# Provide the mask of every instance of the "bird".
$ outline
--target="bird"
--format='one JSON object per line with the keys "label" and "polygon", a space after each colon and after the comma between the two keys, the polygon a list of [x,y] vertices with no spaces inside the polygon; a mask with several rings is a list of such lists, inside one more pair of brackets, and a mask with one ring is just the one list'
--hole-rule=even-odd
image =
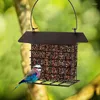
{"label": "bird", "polygon": [[41,65],[36,65],[34,66],[33,66],[31,70],[24,78],[24,79],[21,80],[18,84],[13,90],[13,91],[19,87],[22,83],[27,83],[31,84],[36,82],[40,77],[41,69]]}

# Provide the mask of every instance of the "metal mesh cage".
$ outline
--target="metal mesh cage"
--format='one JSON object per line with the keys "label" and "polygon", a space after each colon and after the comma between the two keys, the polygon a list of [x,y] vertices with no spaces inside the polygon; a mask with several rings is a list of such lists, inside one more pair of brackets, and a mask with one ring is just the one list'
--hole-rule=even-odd
{"label": "metal mesh cage", "polygon": [[31,66],[33,66],[37,64],[41,65],[42,67],[40,78],[39,80],[43,81],[41,83],[49,81],[51,82],[50,85],[54,85],[55,82],[61,82],[58,84],[56,84],[57,86],[67,82],[70,82],[71,84],[77,82],[76,78],[77,76],[77,67],[76,69],[77,65],[77,44],[73,45],[55,45],[41,44],[43,45],[39,44],[34,44],[33,46],[32,44],[31,51]]}

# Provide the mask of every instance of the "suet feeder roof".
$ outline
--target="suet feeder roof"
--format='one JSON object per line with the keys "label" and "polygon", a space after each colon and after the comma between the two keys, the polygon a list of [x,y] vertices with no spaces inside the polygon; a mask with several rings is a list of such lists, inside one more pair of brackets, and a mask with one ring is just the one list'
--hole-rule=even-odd
{"label": "suet feeder roof", "polygon": [[23,35],[19,40],[19,42],[21,42],[33,44],[63,44],[61,45],[68,44],[74,44],[79,43],[82,42],[80,43],[84,42],[88,42],[88,41],[84,34],[81,32],[73,33],[75,32],[38,32],[26,31]]}

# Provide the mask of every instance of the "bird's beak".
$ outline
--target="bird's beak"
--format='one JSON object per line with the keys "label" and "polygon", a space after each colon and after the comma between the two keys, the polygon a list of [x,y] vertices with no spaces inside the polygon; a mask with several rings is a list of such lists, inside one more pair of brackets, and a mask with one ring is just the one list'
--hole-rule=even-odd
{"label": "bird's beak", "polygon": [[41,72],[41,69],[36,69],[40,72]]}

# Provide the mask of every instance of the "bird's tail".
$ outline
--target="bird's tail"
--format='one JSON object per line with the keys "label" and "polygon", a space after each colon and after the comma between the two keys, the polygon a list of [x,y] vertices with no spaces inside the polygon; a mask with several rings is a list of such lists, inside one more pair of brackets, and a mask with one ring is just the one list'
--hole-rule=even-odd
{"label": "bird's tail", "polygon": [[19,87],[22,83],[27,82],[25,80],[21,80],[18,84],[13,90],[13,91]]}
{"label": "bird's tail", "polygon": [[23,79],[23,80],[20,81],[19,84],[25,83],[27,81]]}
{"label": "bird's tail", "polygon": [[20,86],[20,84],[18,84],[12,91],[12,92]]}

